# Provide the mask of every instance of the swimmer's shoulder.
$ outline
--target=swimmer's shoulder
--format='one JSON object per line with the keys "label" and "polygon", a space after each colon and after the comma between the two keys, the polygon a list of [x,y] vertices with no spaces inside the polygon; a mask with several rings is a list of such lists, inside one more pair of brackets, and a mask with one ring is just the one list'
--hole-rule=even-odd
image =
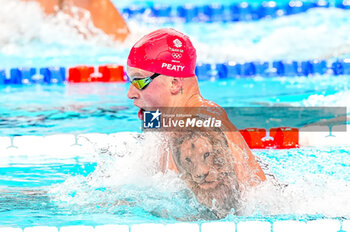
{"label": "swimmer's shoulder", "polygon": [[204,98],[200,96],[195,97],[197,98],[192,98],[190,102],[185,106],[188,107],[195,107],[200,108],[201,111],[208,111],[209,114],[222,115],[226,115],[226,113],[224,109],[219,105],[214,102]]}

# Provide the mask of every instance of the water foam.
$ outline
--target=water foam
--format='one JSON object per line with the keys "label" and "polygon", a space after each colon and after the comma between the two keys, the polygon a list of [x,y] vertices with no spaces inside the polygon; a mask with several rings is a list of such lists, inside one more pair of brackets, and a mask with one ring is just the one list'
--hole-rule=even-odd
{"label": "water foam", "polygon": [[15,0],[10,1],[0,0],[1,7],[0,12],[0,30],[7,33],[1,33],[0,38],[0,58],[3,59],[2,67],[25,66],[61,65],[61,66],[92,63],[116,63],[125,64],[126,60],[126,56],[130,48],[140,37],[157,28],[157,26],[141,25],[132,21],[129,24],[131,34],[124,43],[114,41],[100,30],[94,26],[91,20],[90,15],[87,11],[77,8],[73,8],[74,15],[69,15],[62,12],[59,12],[54,15],[45,15],[40,7],[38,3]]}
{"label": "water foam", "polygon": [[73,8],[73,15],[69,15],[62,12],[61,11],[54,15],[45,15],[37,2],[26,2],[15,0],[9,2],[5,0],[0,0],[0,4],[3,6],[0,10],[0,29],[7,32],[1,34],[0,41],[4,53],[11,53],[16,51],[15,44],[21,48],[26,45],[32,45],[37,42],[45,44],[53,44],[57,43],[66,46],[76,46],[79,44],[99,44],[97,43],[107,44],[112,41],[101,31],[94,27],[88,12],[81,9]]}
{"label": "water foam", "polygon": [[4,56],[9,66],[19,61],[29,65],[44,64],[42,63],[65,65],[69,63],[100,63],[117,62],[121,64],[125,64],[126,57],[131,46],[142,36],[160,27],[173,27],[188,34],[191,38],[198,51],[198,61],[203,62],[237,61],[242,62],[256,60],[274,60],[283,59],[304,60],[318,58],[326,59],[338,56],[348,56],[350,52],[350,30],[348,26],[350,15],[349,11],[334,8],[324,9],[311,9],[305,13],[295,15],[249,22],[225,23],[186,23],[166,22],[156,19],[151,19],[145,15],[135,19],[127,20],[131,35],[122,43],[112,41],[98,29],[94,27],[89,19],[89,15],[85,14],[82,21],[60,12],[55,16],[45,16],[38,5],[32,2],[22,2],[18,0],[8,1],[0,0],[1,7],[0,12],[0,30],[6,32],[0,35],[0,56]]}
{"label": "water foam", "polygon": [[301,104],[305,106],[343,106],[349,108],[350,106],[350,101],[349,103],[350,95],[350,91],[341,91],[327,96],[320,94],[315,94],[308,97],[307,99],[303,100]]}
{"label": "water foam", "polygon": [[279,182],[285,185],[281,187],[270,180],[255,188],[245,195],[245,202],[243,211],[245,215],[263,215],[267,216],[276,215],[287,215],[297,217],[309,215],[331,217],[350,217],[350,201],[348,197],[350,193],[350,176],[348,170],[350,163],[349,155],[350,151],[350,146],[339,147],[305,148],[286,150],[268,150],[256,152],[265,161],[280,180]]}
{"label": "water foam", "polygon": [[348,197],[350,193],[350,182],[342,180],[329,176],[317,174],[309,174],[295,180],[295,182],[288,185],[282,189],[277,187],[269,181],[252,190],[246,197],[244,205],[244,215],[250,216],[257,215],[269,216],[282,215],[290,215],[291,217],[310,216],[341,217],[350,218],[350,201]]}
{"label": "water foam", "polygon": [[160,145],[160,137],[156,134],[147,134],[147,136],[140,136],[139,134],[125,133],[119,133],[118,137],[110,139],[102,144],[93,144],[97,166],[95,171],[86,177],[80,176],[73,176],[68,178],[64,183],[55,185],[51,187],[49,193],[53,201],[64,211],[75,212],[75,213],[112,212],[116,214],[122,213],[125,209],[129,209],[131,216],[141,216],[137,214],[151,215],[169,219],[192,218],[206,209],[197,203],[193,195],[186,187],[182,180],[173,172],[168,172],[164,173],[160,171],[159,164],[160,156],[164,150]]}
{"label": "water foam", "polygon": [[282,59],[289,60],[326,59],[350,53],[350,30],[348,26],[350,15],[349,11],[334,8],[324,9],[319,9],[315,8],[310,10],[305,13],[273,19],[267,19],[251,22],[243,22],[227,24],[207,24],[201,26],[193,25],[186,28],[188,33],[200,41],[196,45],[198,49],[199,56],[213,62],[230,60],[235,61],[254,61],[256,60],[269,61]]}
{"label": "water foam", "polygon": [[[79,213],[96,213],[112,212],[119,215],[127,209],[128,215],[139,214],[170,219],[185,220],[214,219],[212,215],[196,201],[195,197],[186,186],[184,182],[173,172],[162,173],[159,168],[159,158],[165,149],[160,146],[161,140],[158,134],[146,134],[146,136],[135,133],[123,132],[98,144],[90,143],[97,165],[96,170],[86,177],[82,176],[71,176],[64,183],[51,186],[50,195],[53,201],[64,211]],[[350,163],[346,155],[350,152],[348,147],[335,147],[331,148],[322,148],[283,150],[268,150],[256,153],[262,160],[270,165],[270,169],[265,167],[265,173],[275,174],[286,186],[278,186],[272,179],[246,193],[243,199],[242,216],[269,216],[288,215],[292,216],[305,215],[320,215],[328,217],[350,217],[350,202],[348,198],[350,191],[350,175],[343,172]]]}

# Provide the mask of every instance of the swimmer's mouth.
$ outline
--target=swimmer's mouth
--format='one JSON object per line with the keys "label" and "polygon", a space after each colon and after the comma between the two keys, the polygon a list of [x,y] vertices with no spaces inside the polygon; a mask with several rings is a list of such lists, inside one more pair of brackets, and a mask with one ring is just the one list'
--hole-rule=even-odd
{"label": "swimmer's mouth", "polygon": [[138,116],[139,119],[142,120],[144,119],[144,112],[147,111],[155,111],[156,109],[157,108],[146,107],[146,109],[139,107]]}
{"label": "swimmer's mouth", "polygon": [[138,118],[141,120],[143,120],[143,113],[145,110],[141,108],[140,108],[138,112]]}

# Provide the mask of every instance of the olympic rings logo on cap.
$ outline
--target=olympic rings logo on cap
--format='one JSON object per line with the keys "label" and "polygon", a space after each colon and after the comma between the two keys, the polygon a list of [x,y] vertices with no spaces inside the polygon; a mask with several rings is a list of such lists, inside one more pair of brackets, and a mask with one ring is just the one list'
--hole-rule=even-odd
{"label": "olympic rings logo on cap", "polygon": [[182,56],[182,54],[178,53],[172,53],[172,57],[175,59],[180,59]]}

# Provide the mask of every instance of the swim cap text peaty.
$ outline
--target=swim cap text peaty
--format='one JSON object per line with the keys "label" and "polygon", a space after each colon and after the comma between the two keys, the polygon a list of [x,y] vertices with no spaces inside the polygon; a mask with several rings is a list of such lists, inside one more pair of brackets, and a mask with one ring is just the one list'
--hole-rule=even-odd
{"label": "swim cap text peaty", "polygon": [[164,29],[160,29],[150,33],[139,40],[133,47],[130,52],[127,63],[128,66],[138,68],[152,72],[175,77],[191,77],[195,76],[196,56],[196,51],[191,42],[189,37],[173,29],[168,28]]}

